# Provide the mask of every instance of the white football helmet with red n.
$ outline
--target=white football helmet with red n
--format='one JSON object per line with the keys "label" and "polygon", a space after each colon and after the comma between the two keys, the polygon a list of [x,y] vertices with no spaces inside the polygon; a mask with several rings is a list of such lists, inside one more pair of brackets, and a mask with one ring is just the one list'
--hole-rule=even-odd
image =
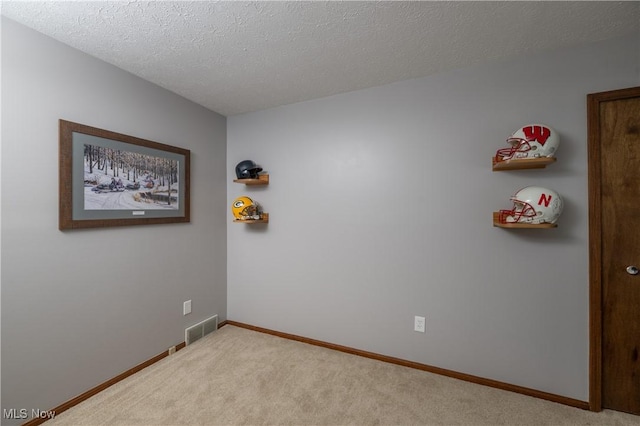
{"label": "white football helmet with red n", "polygon": [[559,136],[551,127],[541,124],[530,124],[522,127],[512,134],[506,141],[511,147],[500,149],[496,152],[496,161],[505,161],[513,159],[533,158],[546,157],[553,157],[559,145]]}
{"label": "white football helmet with red n", "polygon": [[500,210],[499,219],[500,223],[526,223],[535,224],[548,223],[552,224],[556,223],[563,209],[563,201],[557,192],[546,188],[535,186],[529,186],[519,190],[510,199],[514,202],[512,210]]}

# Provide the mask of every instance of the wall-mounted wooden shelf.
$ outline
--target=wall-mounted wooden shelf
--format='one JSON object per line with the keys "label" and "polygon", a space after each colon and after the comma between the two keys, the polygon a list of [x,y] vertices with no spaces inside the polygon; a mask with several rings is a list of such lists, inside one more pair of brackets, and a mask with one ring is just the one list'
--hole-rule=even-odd
{"label": "wall-mounted wooden shelf", "polygon": [[557,158],[551,157],[529,158],[500,161],[493,157],[492,160],[492,170],[495,171],[518,170],[529,169],[539,169],[546,168],[546,166],[555,162]]}
{"label": "wall-mounted wooden shelf", "polygon": [[237,179],[233,180],[233,182],[248,185],[268,185],[269,183],[269,175],[267,174],[261,174],[263,175],[258,175],[258,179]]}
{"label": "wall-mounted wooden shelf", "polygon": [[236,223],[254,224],[263,223],[268,223],[269,221],[269,214],[267,213],[262,213],[261,218],[262,219],[250,219],[244,220],[234,219],[233,222]]}
{"label": "wall-mounted wooden shelf", "polygon": [[508,228],[531,229],[545,229],[556,228],[558,224],[544,223],[540,224],[520,223],[503,223],[499,221],[499,217],[500,213],[498,212],[493,212],[493,226],[503,228]]}

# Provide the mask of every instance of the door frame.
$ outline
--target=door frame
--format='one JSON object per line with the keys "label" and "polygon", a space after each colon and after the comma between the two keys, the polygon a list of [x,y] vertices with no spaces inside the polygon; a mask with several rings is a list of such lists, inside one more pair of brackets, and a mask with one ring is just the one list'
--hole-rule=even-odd
{"label": "door frame", "polygon": [[602,174],[601,160],[600,103],[631,98],[640,97],[640,87],[630,88],[590,94],[587,95],[588,176],[589,222],[589,290],[590,334],[589,389],[589,407],[591,411],[602,411],[602,352],[603,330],[602,324],[603,318],[602,304],[603,300],[602,273],[601,261],[602,255],[602,217],[601,212],[602,204],[600,183]]}

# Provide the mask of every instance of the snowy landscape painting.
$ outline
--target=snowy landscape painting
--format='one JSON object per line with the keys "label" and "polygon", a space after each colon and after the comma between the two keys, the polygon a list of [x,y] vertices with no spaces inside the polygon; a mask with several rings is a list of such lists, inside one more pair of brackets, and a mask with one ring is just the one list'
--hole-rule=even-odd
{"label": "snowy landscape painting", "polygon": [[66,229],[185,222],[190,222],[190,151],[185,149],[67,121],[60,119],[60,208],[59,229]]}
{"label": "snowy landscape painting", "polygon": [[84,144],[84,210],[161,209],[178,209],[179,200],[178,161],[131,152],[112,149],[94,145]]}

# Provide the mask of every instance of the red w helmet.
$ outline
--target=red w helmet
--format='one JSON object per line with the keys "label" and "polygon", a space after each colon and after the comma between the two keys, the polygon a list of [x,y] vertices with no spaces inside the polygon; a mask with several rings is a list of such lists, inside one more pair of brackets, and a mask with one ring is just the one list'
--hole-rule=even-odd
{"label": "red w helmet", "polygon": [[496,161],[504,161],[514,159],[549,157],[554,156],[559,144],[559,139],[558,135],[551,127],[540,124],[530,124],[520,128],[510,136],[506,141],[511,147],[500,149],[496,152]]}

